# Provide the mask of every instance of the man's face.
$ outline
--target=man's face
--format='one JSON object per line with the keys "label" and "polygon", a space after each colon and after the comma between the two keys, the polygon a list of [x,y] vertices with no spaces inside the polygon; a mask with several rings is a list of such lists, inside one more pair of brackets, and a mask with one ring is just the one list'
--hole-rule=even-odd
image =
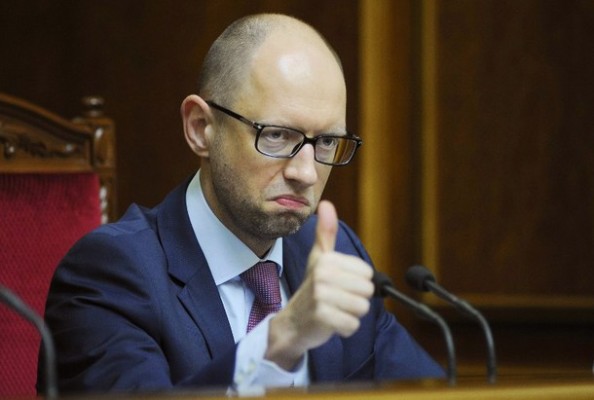
{"label": "man's face", "polygon": [[[213,192],[209,202],[219,219],[252,249],[259,242],[270,244],[271,240],[297,231],[308,217],[315,211],[332,168],[314,161],[314,148],[307,144],[291,159],[275,159],[259,153],[255,147],[256,130],[213,109],[217,119],[222,122],[215,132],[208,160]],[[260,123],[286,126],[301,130],[311,137],[324,133],[345,133],[346,91],[341,71],[329,52],[315,47],[311,49],[281,50],[274,47],[258,52],[253,59],[253,68],[245,87],[233,105],[222,104],[243,116]]]}

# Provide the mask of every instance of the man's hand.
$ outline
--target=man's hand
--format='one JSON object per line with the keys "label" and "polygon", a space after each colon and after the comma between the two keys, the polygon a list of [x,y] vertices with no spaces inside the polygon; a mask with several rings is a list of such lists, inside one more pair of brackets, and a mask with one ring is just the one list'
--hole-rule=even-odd
{"label": "man's hand", "polygon": [[372,268],[360,258],[335,252],[334,249],[338,227],[338,219],[334,206],[329,201],[321,201],[318,208],[318,217],[315,242],[308,259],[306,275],[303,283],[284,309],[279,312],[270,322],[268,347],[265,358],[289,371],[296,365],[307,350],[320,346],[336,333],[344,337],[351,336],[359,328],[360,318],[368,312],[374,289],[372,282]]}

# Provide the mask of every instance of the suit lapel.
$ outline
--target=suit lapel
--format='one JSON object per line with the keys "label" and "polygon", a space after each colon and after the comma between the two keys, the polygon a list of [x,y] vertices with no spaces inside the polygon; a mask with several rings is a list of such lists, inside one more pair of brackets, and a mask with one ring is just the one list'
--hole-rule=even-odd
{"label": "suit lapel", "polygon": [[[312,247],[315,231],[312,231],[312,225],[315,229],[315,218],[311,218],[301,230],[296,234],[288,237],[284,239],[284,256],[283,263],[287,281],[291,295],[298,289],[304,278],[307,262],[307,258]],[[326,343],[319,347],[309,351],[309,369],[312,382],[326,382],[343,380],[343,347],[342,342],[337,335],[333,335]]]}
{"label": "suit lapel", "polygon": [[234,343],[232,332],[217,288],[203,253],[194,235],[187,213],[185,194],[188,182],[172,192],[164,201],[158,211],[157,220],[157,228],[167,259],[169,272],[172,277],[185,284],[177,296],[202,333],[211,355],[224,354]]}
{"label": "suit lapel", "polygon": [[[170,275],[184,285],[178,296],[181,303],[195,322],[203,335],[211,355],[224,354],[234,345],[233,335],[217,288],[203,253],[195,237],[187,214],[185,193],[189,180],[168,195],[157,211],[157,230],[166,255]],[[284,257],[283,262],[288,286],[291,294],[297,290],[303,280],[308,257],[315,235],[315,218],[311,218],[298,233],[284,239]],[[339,337],[335,335],[323,345],[309,352],[309,362],[310,374],[313,382],[338,381],[343,379],[343,346]]]}

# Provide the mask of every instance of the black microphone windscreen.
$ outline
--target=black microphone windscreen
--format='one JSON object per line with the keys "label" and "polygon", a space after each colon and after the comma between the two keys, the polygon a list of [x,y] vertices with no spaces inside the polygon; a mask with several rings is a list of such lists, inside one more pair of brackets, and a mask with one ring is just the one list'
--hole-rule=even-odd
{"label": "black microphone windscreen", "polygon": [[435,278],[429,269],[420,265],[416,265],[409,268],[406,273],[405,278],[407,283],[413,288],[420,291],[428,291],[427,282],[429,281],[434,282]]}
{"label": "black microphone windscreen", "polygon": [[385,297],[386,293],[384,287],[393,285],[388,276],[379,271],[375,270],[372,279],[375,289],[374,296],[379,297]]}

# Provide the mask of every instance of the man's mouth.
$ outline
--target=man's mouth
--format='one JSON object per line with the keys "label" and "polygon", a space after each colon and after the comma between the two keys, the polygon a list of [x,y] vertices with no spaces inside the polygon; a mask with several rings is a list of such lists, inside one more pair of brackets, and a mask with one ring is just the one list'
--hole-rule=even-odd
{"label": "man's mouth", "polygon": [[305,197],[290,195],[282,195],[274,198],[273,200],[278,204],[282,206],[287,208],[296,209],[305,207],[309,207],[310,203]]}

